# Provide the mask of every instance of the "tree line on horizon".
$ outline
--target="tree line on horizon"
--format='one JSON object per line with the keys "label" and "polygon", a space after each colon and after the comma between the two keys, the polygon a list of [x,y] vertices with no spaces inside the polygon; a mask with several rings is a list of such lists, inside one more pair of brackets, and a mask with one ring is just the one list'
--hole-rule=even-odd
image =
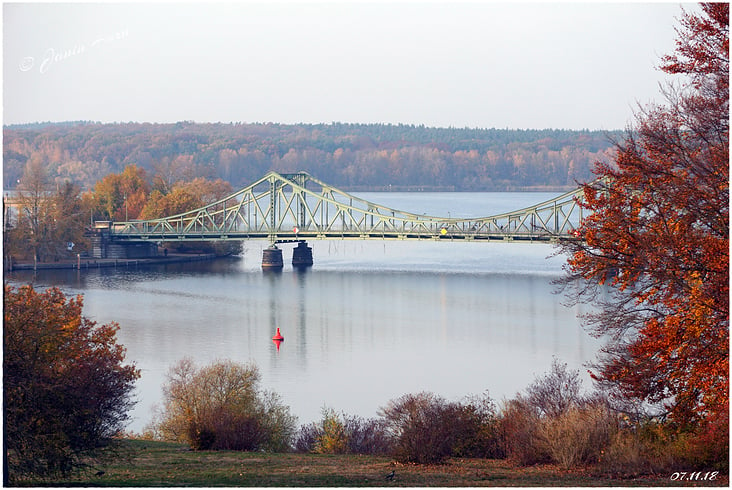
{"label": "tree line on horizon", "polygon": [[107,175],[120,172],[131,163],[153,174],[160,171],[179,172],[178,180],[200,177],[225,180],[235,188],[243,187],[271,171],[288,173],[306,171],[332,185],[351,190],[383,190],[504,191],[535,188],[566,189],[591,180],[594,163],[612,161],[615,141],[623,138],[620,132],[548,129],[540,130],[441,128],[399,124],[355,124],[197,123],[186,121],[171,124],[70,122],[3,126],[4,190],[14,189],[30,161],[41,165],[58,186],[70,181],[88,190]]}

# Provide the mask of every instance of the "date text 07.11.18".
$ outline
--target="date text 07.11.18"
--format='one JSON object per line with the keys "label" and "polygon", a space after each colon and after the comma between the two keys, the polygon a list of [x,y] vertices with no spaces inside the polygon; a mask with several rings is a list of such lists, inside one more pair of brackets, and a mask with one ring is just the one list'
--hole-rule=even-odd
{"label": "date text 07.11.18", "polygon": [[671,481],[711,481],[716,480],[717,476],[719,475],[719,471],[709,472],[700,472],[674,472],[671,476]]}

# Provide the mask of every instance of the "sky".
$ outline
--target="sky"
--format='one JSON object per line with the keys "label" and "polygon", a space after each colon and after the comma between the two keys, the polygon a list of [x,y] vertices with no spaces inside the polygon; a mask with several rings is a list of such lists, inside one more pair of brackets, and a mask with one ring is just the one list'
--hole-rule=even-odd
{"label": "sky", "polygon": [[3,3],[3,124],[14,124],[46,121],[169,122],[386,123],[449,127],[532,129],[625,129],[639,106],[662,100],[659,84],[668,79],[658,68],[662,56],[673,52],[682,3],[612,3],[378,2],[248,2],[232,3]]}

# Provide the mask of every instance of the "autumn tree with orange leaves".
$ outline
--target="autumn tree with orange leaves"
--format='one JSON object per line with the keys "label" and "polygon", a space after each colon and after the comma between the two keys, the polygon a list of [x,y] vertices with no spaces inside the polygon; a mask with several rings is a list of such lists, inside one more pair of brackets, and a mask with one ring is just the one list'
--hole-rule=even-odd
{"label": "autumn tree with orange leaves", "polygon": [[93,194],[88,194],[86,198],[93,210],[95,219],[101,219],[119,221],[137,218],[145,205],[151,190],[151,186],[148,181],[147,173],[142,167],[132,164],[125,167],[121,173],[107,175],[95,185]]}
{"label": "autumn tree with orange leaves", "polygon": [[609,339],[592,373],[596,380],[628,408],[633,400],[637,407],[655,406],[658,418],[677,433],[691,434],[706,459],[726,461],[728,452],[729,338],[729,52],[729,4],[709,3],[682,14],[675,53],[662,59],[662,71],[682,76],[683,82],[664,89],[666,103],[642,109],[623,141],[616,144],[618,153],[613,163],[596,165],[597,181],[584,185],[585,208],[592,212],[579,230],[585,240],[564,242],[561,250],[569,254],[564,290],[577,301],[599,304],[598,312],[587,317],[587,325],[593,332]]}
{"label": "autumn tree with orange leaves", "polygon": [[123,364],[126,350],[115,341],[119,325],[112,323],[99,326],[81,315],[82,297],[68,298],[56,287],[38,293],[30,285],[15,289],[6,285],[4,289],[3,362],[4,483],[20,483],[24,477],[67,475],[109,442],[111,437],[124,428],[128,411],[132,406],[131,394],[140,371],[133,366]]}

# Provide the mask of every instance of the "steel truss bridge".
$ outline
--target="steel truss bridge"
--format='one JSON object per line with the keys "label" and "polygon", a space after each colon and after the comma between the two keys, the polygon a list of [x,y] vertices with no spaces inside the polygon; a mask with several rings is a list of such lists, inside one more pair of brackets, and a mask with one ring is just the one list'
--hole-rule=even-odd
{"label": "steel truss bridge", "polygon": [[256,182],[221,200],[187,212],[158,219],[115,222],[108,224],[112,242],[171,241],[201,241],[267,239],[273,244],[311,239],[372,239],[494,241],[517,240],[531,242],[557,241],[562,238],[573,238],[583,219],[583,210],[579,203],[584,197],[580,188],[536,205],[511,212],[476,218],[448,218],[423,215],[394,209],[361,199],[327,184],[304,172],[285,174],[270,172]]}

